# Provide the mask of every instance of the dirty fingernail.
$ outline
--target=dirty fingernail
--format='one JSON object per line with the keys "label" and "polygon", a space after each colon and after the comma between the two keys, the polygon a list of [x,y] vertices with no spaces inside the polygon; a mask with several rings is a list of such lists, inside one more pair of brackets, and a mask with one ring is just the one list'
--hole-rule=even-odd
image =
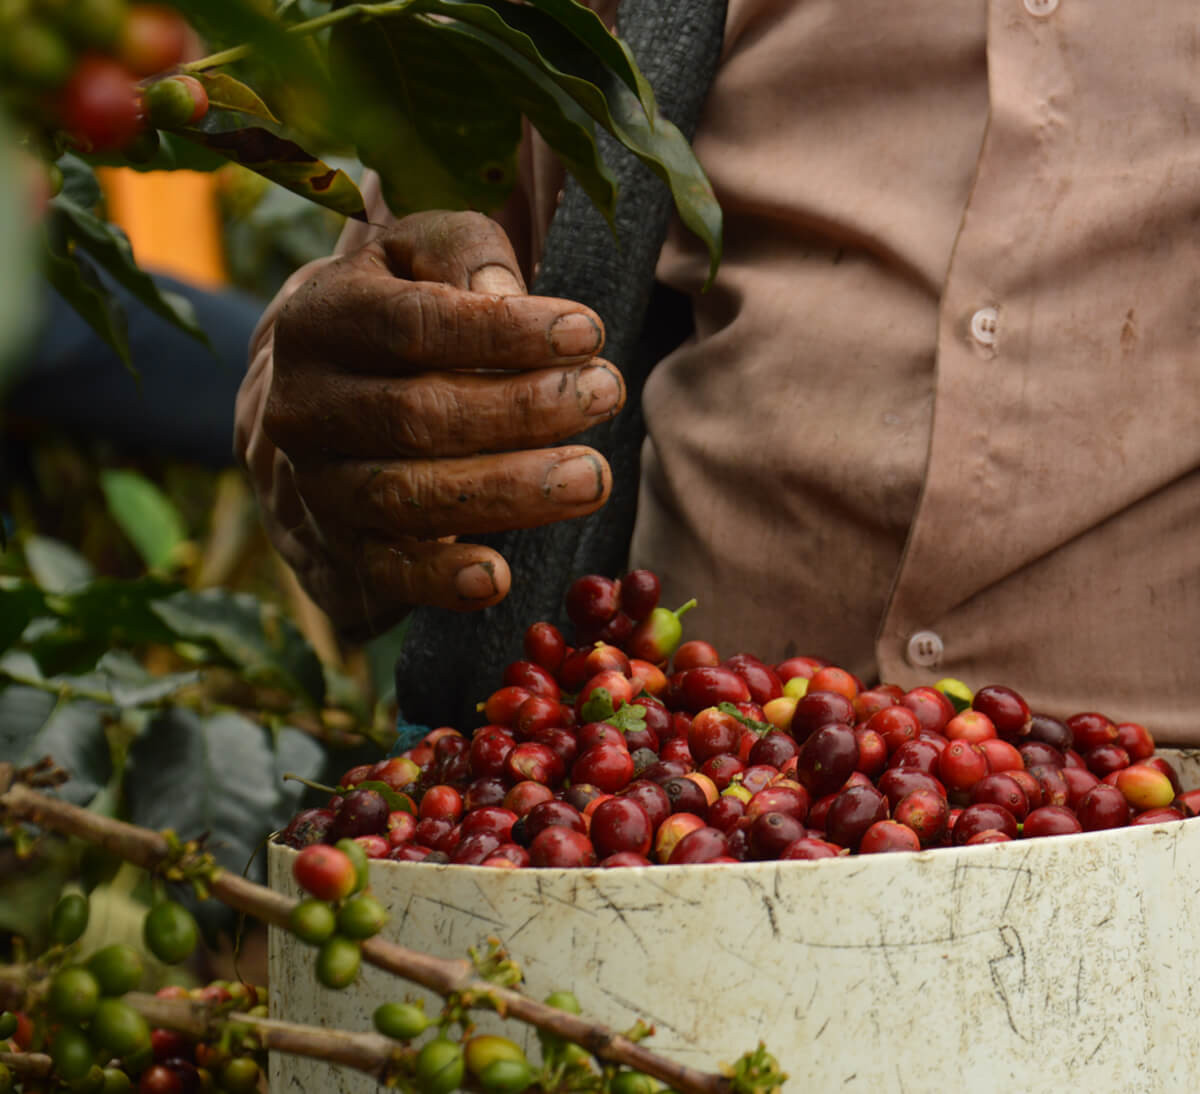
{"label": "dirty fingernail", "polygon": [[590,455],[580,455],[561,461],[550,468],[543,483],[544,496],[554,502],[564,504],[580,504],[598,501],[604,494],[604,479],[601,466],[595,457]]}
{"label": "dirty fingernail", "polygon": [[497,591],[491,565],[483,562],[468,565],[455,574],[454,583],[458,595],[464,600],[486,600],[494,596]]}
{"label": "dirty fingernail", "polygon": [[595,416],[608,413],[620,404],[623,393],[623,386],[620,379],[613,370],[604,366],[587,366],[576,373],[576,390],[577,404],[581,412],[586,415]]}
{"label": "dirty fingernail", "polygon": [[506,296],[524,293],[524,287],[511,270],[499,264],[489,264],[471,272],[469,284],[472,291]]}
{"label": "dirty fingernail", "polygon": [[561,316],[552,325],[549,330],[549,339],[553,352],[560,357],[570,357],[594,354],[599,348],[601,343],[601,333],[595,322],[582,311]]}

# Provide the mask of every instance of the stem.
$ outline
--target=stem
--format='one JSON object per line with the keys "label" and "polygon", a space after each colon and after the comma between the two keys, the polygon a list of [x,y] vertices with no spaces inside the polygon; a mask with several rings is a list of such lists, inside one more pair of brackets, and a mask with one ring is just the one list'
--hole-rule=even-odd
{"label": "stem", "polygon": [[672,613],[678,620],[685,614],[697,606],[698,602],[694,596],[682,605]]}
{"label": "stem", "polygon": [[[338,23],[359,18],[364,19],[385,17],[403,14],[412,5],[410,0],[380,4],[356,4],[337,9],[286,28],[285,33],[299,37],[310,36]],[[253,52],[253,45],[243,44],[210,55],[180,66],[178,72],[192,74],[241,61]]]}
{"label": "stem", "polygon": [[[647,1073],[685,1094],[729,1094],[732,1088],[726,1078],[682,1065],[654,1053],[606,1027],[531,999],[522,993],[477,979],[470,961],[440,959],[376,937],[364,941],[362,951],[365,961],[444,996],[470,992],[494,1000],[502,1013],[579,1044],[600,1059]],[[0,810],[12,818],[30,822],[61,833],[77,836],[149,871],[169,857],[169,842],[159,833],[94,814],[16,783],[0,796]],[[285,930],[295,900],[222,869],[216,869],[211,880],[211,894],[229,906]],[[0,789],[12,779],[12,765],[0,764]],[[286,1030],[273,1034],[286,1039]],[[293,1051],[278,1043],[280,1051]]]}

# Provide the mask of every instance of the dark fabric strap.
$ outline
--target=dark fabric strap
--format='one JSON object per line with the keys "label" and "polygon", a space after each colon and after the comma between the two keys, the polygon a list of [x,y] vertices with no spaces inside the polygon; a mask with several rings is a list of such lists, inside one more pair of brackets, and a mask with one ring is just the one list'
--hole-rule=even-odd
{"label": "dark fabric strap", "polygon": [[[640,392],[652,365],[687,333],[692,313],[655,298],[654,272],[673,209],[667,186],[602,131],[600,149],[618,180],[617,241],[580,187],[570,178],[550,229],[533,293],[583,301],[603,317],[607,337],[604,355],[622,369],[630,395],[622,414],[574,439],[604,452],[613,468],[614,489],[609,503],[590,517],[478,539],[498,549],[513,571],[513,590],[502,603],[484,611],[463,615],[424,608],[413,611],[396,671],[402,749],[423,726],[451,725],[465,729],[479,723],[475,705],[500,686],[503,667],[521,654],[523,632],[530,623],[545,619],[561,624],[564,589],[576,575],[595,572],[616,576],[625,566],[636,506],[640,451],[644,434]],[[617,27],[652,85],[661,112],[691,138],[716,65],[723,36],[726,0],[624,0]]]}

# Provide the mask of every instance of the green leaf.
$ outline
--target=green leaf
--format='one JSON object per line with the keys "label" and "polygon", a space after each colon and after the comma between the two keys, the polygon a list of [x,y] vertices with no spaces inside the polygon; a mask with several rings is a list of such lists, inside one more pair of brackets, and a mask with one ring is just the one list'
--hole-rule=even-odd
{"label": "green leaf", "polygon": [[[174,828],[183,839],[209,834],[207,845],[223,867],[240,872],[252,856],[255,848],[269,833],[283,827],[291,816],[301,788],[279,782],[275,740],[268,731],[236,713],[204,718],[183,708],[174,708],[153,719],[146,732],[131,745],[126,786],[129,820],[151,829]],[[287,761],[315,774],[321,758],[320,748],[308,747],[291,732],[279,738],[281,749],[286,739]],[[256,881],[262,876],[261,860],[255,864]]]}
{"label": "green leaf", "polygon": [[91,565],[80,553],[62,541],[38,535],[32,535],[24,543],[24,553],[26,564],[39,588],[49,594],[64,594],[77,590],[92,580],[94,575]]}
{"label": "green leaf", "polygon": [[136,579],[125,580],[106,577],[97,578],[66,596],[55,598],[51,606],[77,636],[104,638],[107,645],[156,643],[169,645],[181,637],[162,620],[153,607],[156,602],[180,591],[181,583],[156,576],[147,575]]}
{"label": "green leaf", "polygon": [[178,135],[253,171],[317,204],[349,217],[366,220],[365,205],[357,186],[346,172],[331,166],[308,152],[266,119],[248,125],[241,110],[211,109],[197,125],[178,131]]}
{"label": "green leaf", "polygon": [[42,592],[31,582],[8,576],[0,576],[0,653],[16,642],[31,621],[45,612],[45,600]]}
{"label": "green leaf", "polygon": [[[720,261],[722,245],[722,214],[710,184],[682,131],[657,111],[653,98],[632,85],[622,73],[610,67],[611,46],[603,57],[592,50],[593,43],[566,31],[559,21],[537,7],[500,0],[421,0],[421,8],[473,24],[481,34],[497,35],[508,47],[519,51],[554,78],[599,123],[667,183],[682,221],[707,245],[710,255],[710,283]],[[504,16],[501,20],[489,20],[480,9]]]}
{"label": "green leaf", "polygon": [[95,209],[101,202],[101,189],[92,166],[73,153],[66,153],[56,161],[63,174],[63,187],[61,193],[76,205],[89,210]]}
{"label": "green leaf", "polygon": [[246,84],[223,72],[203,72],[196,75],[205,88],[209,102],[209,108],[235,111],[261,118],[279,125],[279,120],[256,92]]}
{"label": "green leaf", "polygon": [[51,839],[42,843],[37,853],[17,871],[8,869],[0,886],[0,934],[12,933],[25,939],[31,953],[41,953],[48,942],[51,911],[76,867],[76,855],[65,840]]}
{"label": "green leaf", "polygon": [[0,112],[0,240],[4,241],[0,253],[0,283],[5,289],[0,295],[0,394],[27,365],[27,348],[34,334],[38,312],[37,281],[29,275],[36,265],[34,219],[31,214],[28,181],[14,135],[4,115]]}
{"label": "green leaf", "polygon": [[339,786],[335,788],[335,794],[342,795],[349,793],[351,789],[365,789],[375,791],[384,799],[391,811],[401,811],[416,815],[416,811],[412,802],[408,796],[396,791],[386,783],[374,780],[366,780],[357,783],[352,787]]}
{"label": "green leaf", "polygon": [[192,686],[200,680],[202,674],[195,670],[156,675],[148,672],[142,664],[127,651],[109,649],[97,663],[95,677],[104,683],[111,695],[113,704],[119,708],[128,709],[159,705],[185,687]]}
{"label": "green leaf", "polygon": [[745,727],[750,729],[761,737],[775,731],[777,727],[770,722],[760,721],[743,714],[732,702],[724,701],[718,704],[718,709],[732,717]]}
{"label": "green leaf", "polygon": [[138,266],[127,237],[117,226],[101,219],[86,208],[77,204],[62,193],[51,202],[60,230],[70,246],[86,252],[89,257],[140,302],[156,314],[207,345],[207,338],[197,322],[191,304],[181,296],[162,292],[155,281]]}
{"label": "green leaf", "polygon": [[625,733],[635,730],[644,729],[646,722],[645,708],[639,704],[629,703],[619,708],[610,716],[603,720]]}
{"label": "green leaf", "polygon": [[[532,59],[479,29],[462,23],[429,23],[435,35],[453,40],[465,63],[477,71],[488,74],[507,98],[535,127],[579,182],[594,204],[611,224],[616,202],[616,184],[596,145],[593,122],[574,97],[546,72],[544,63],[534,50]],[[490,9],[478,4],[461,4],[455,10],[476,9],[483,22],[497,28],[508,28]]]}
{"label": "green leaf", "polygon": [[91,263],[73,253],[69,243],[53,230],[60,215],[56,210],[50,210],[44,242],[43,270],[51,285],[105,343],[113,349],[128,368],[132,368],[126,314],[118,299],[104,286]]}
{"label": "green leaf", "polygon": [[[498,209],[508,197],[516,180],[516,156],[521,137],[521,111],[508,101],[506,90],[472,64],[452,40],[424,20],[391,17],[385,20],[344,22],[334,28],[330,45],[331,64],[338,81],[362,107],[346,124],[363,162],[378,171],[389,207],[397,214],[432,208]],[[410,5],[396,5],[395,13]],[[354,5],[346,13],[363,10]]]}
{"label": "green leaf", "polygon": [[320,660],[298,628],[275,607],[245,593],[232,593],[220,588],[198,592],[182,591],[152,605],[152,610],[179,636],[214,648],[241,670],[250,681],[282,687],[313,706],[320,706],[324,699],[324,676]]}
{"label": "green leaf", "polygon": [[135,472],[109,468],[100,473],[100,482],[110,512],[118,525],[135,546],[149,570],[168,570],[177,557],[180,546],[187,541],[187,531],[183,517],[167,496],[150,480]]}
{"label": "green leaf", "polygon": [[[56,791],[63,798],[79,805],[87,805],[107,783],[113,771],[105,727],[105,707],[90,701],[60,702],[55,695],[44,690],[19,684],[11,684],[0,689],[0,755],[20,765],[27,765],[49,756],[70,775],[70,780]],[[20,670],[19,660],[9,653],[0,664]],[[26,664],[25,668],[38,677],[36,665]]]}

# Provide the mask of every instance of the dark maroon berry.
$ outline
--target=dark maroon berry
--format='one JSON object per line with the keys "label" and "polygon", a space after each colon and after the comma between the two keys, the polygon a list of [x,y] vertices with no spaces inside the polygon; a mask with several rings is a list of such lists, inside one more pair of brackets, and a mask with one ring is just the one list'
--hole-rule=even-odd
{"label": "dark maroon berry", "polygon": [[636,622],[643,620],[657,607],[661,592],[661,583],[655,572],[645,569],[637,569],[629,572],[621,579],[619,598],[620,609],[631,619]]}
{"label": "dark maroon berry", "polygon": [[330,828],[329,839],[332,843],[343,838],[353,838],[358,836],[383,834],[386,830],[390,810],[385,800],[378,792],[368,789],[353,789],[345,795]]}
{"label": "dark maroon berry", "polygon": [[609,621],[617,612],[619,605],[619,587],[617,582],[601,575],[591,574],[577,578],[567,590],[565,604],[567,615],[576,626],[581,628],[598,627]]}

